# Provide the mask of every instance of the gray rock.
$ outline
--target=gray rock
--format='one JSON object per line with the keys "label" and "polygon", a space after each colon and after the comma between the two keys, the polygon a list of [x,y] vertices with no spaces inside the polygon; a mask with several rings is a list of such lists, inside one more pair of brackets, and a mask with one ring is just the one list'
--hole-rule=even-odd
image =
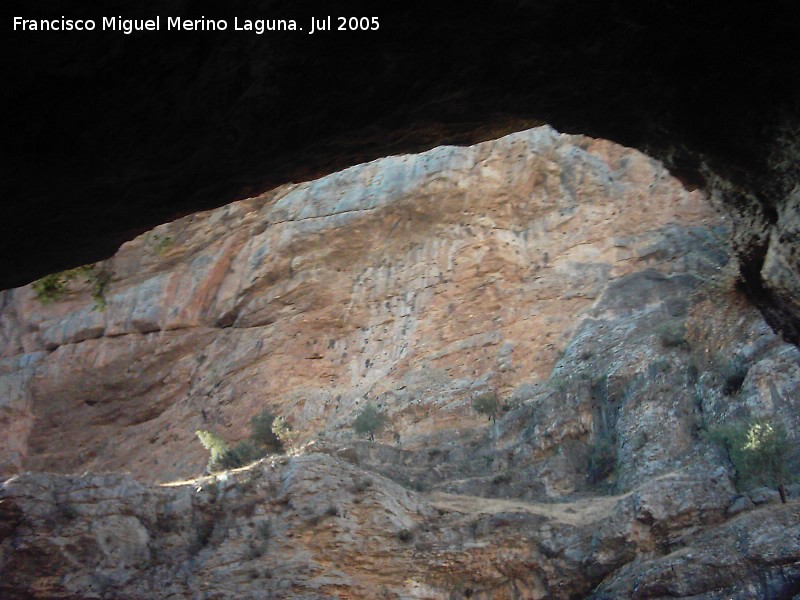
{"label": "gray rock", "polygon": [[656,555],[628,563],[608,577],[588,597],[598,599],[689,597],[722,600],[733,598],[787,598],[795,591],[794,585],[800,573],[797,560],[800,544],[798,517],[783,505],[775,505],[745,514],[699,533],[692,541],[691,545],[665,555]]}
{"label": "gray rock", "polygon": [[778,491],[767,487],[760,487],[749,492],[749,497],[755,505],[769,504],[771,503],[780,502],[780,495]]}
{"label": "gray rock", "polygon": [[735,515],[744,511],[752,509],[754,505],[753,501],[749,497],[745,495],[741,495],[736,498],[727,509],[726,513],[731,516]]}

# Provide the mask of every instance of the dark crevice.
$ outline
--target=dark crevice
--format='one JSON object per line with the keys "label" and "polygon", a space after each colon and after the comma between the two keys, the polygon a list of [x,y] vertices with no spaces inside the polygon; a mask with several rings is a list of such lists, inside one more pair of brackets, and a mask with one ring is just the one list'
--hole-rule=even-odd
{"label": "dark crevice", "polygon": [[781,311],[781,300],[774,295],[767,287],[763,279],[762,272],[768,249],[768,244],[753,244],[746,253],[740,253],[738,257],[740,268],[741,282],[743,290],[762,314],[769,325],[788,342],[800,346],[800,324],[787,316],[787,311]]}

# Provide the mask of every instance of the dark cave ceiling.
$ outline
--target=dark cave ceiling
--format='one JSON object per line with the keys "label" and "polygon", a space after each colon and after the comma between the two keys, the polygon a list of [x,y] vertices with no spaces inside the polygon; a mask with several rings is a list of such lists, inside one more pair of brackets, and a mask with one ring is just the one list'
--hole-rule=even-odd
{"label": "dark cave ceiling", "polygon": [[[294,18],[304,27],[311,16],[379,16],[378,32],[266,32],[263,36],[245,32],[43,33],[6,31],[2,95],[5,102],[3,214],[0,259],[0,289],[24,284],[46,273],[106,258],[126,239],[176,216],[218,206],[288,181],[304,180],[384,155],[423,150],[443,143],[467,144],[545,122],[565,131],[607,138],[639,148],[664,161],[687,185],[728,190],[725,201],[756,204],[761,219],[773,224],[784,198],[800,180],[797,163],[800,42],[791,2],[734,4],[639,1],[504,0],[451,10],[431,2],[379,2],[315,3],[302,0],[215,2],[200,0],[83,3],[48,1],[32,4],[11,0],[7,14],[35,18],[68,16],[74,18],[179,16],[225,18]],[[751,295],[765,307],[776,305],[758,274],[766,249],[742,241],[743,273]],[[796,328],[792,307],[778,306],[776,318]]]}

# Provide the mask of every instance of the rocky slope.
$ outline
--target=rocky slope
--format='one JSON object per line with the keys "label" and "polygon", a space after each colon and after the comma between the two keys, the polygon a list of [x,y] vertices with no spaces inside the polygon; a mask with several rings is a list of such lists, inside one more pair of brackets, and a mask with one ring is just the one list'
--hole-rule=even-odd
{"label": "rocky slope", "polygon": [[743,598],[785,598],[796,592],[800,569],[800,522],[797,498],[787,505],[769,504],[726,519],[725,509],[733,492],[724,472],[674,472],[624,494],[556,503],[525,502],[417,492],[323,453],[274,460],[214,479],[204,479],[168,487],[145,486],[126,475],[88,475],[79,477],[25,474],[4,484],[1,590],[5,598],[501,598],[653,598],[664,597]]}
{"label": "rocky slope", "polygon": [[[737,495],[728,461],[703,435],[704,429],[745,415],[766,416],[783,425],[795,445],[800,427],[800,352],[773,332],[737,284],[729,214],[718,211],[699,191],[688,192],[654,160],[609,142],[560,134],[543,127],[467,148],[442,147],[420,155],[390,157],[164,225],[124,245],[113,258],[69,282],[63,295],[43,303],[31,286],[0,293],[0,445],[0,469],[8,478],[0,507],[2,590],[9,597],[460,597],[513,598],[789,597],[800,592],[800,524],[795,487],[783,506],[768,489]],[[288,419],[298,433],[289,457],[271,459],[233,474],[168,484],[201,474],[208,456],[193,432],[210,428],[231,442],[245,437],[249,418],[265,407]],[[356,438],[350,424],[367,401],[387,414],[390,424],[374,443]],[[475,396],[495,392],[504,406],[495,424],[471,409]],[[70,475],[83,472],[131,472],[127,475]]]}

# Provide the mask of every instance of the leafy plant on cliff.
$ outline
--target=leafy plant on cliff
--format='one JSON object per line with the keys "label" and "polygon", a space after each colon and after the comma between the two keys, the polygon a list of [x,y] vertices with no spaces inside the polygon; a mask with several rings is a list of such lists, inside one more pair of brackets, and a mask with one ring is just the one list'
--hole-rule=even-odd
{"label": "leafy plant on cliff", "polygon": [[48,275],[34,282],[32,288],[36,299],[43,304],[48,304],[60,300],[66,293],[71,282],[78,278],[83,278],[85,282],[91,284],[92,288],[91,293],[95,310],[104,310],[106,306],[105,291],[112,277],[111,273],[94,265],[85,265],[79,267]]}
{"label": "leafy plant on cliff", "polygon": [[274,419],[271,428],[272,432],[283,445],[289,445],[295,438],[296,434],[291,425],[285,417],[279,416]]}
{"label": "leafy plant on cliff", "polygon": [[494,424],[499,408],[499,404],[497,396],[494,392],[489,392],[480,395],[475,398],[472,403],[472,408],[478,413],[488,417]]}
{"label": "leafy plant on cliff", "polygon": [[102,311],[106,308],[107,302],[105,296],[106,289],[111,280],[112,275],[109,271],[101,270],[92,274],[90,281],[92,284],[92,290],[91,294],[94,302],[94,308],[97,310]]}
{"label": "leafy plant on cliff", "polygon": [[203,430],[199,430],[195,432],[201,443],[210,453],[210,457],[207,468],[211,472],[220,469],[219,464],[223,461],[223,457],[230,451],[229,445],[219,436],[211,431]]}
{"label": "leafy plant on cliff", "polygon": [[55,301],[61,298],[65,294],[67,281],[63,273],[55,273],[47,275],[36,281],[31,285],[35,296],[42,304],[47,304]]}
{"label": "leafy plant on cliff", "polygon": [[793,469],[793,463],[796,458],[796,447],[789,441],[785,430],[782,425],[767,418],[753,418],[711,428],[707,434],[707,439],[719,446],[724,450],[736,473],[735,481],[737,488],[741,490],[763,485],[778,488],[782,502],[786,503],[786,494],[784,486],[788,481]]}
{"label": "leafy plant on cliff", "polygon": [[251,434],[247,439],[231,446],[215,433],[208,431],[197,431],[196,433],[202,444],[211,453],[206,469],[211,472],[237,468],[253,462],[270,454],[282,452],[283,448],[282,442],[273,431],[274,416],[270,411],[265,409],[260,412],[250,420]]}
{"label": "leafy plant on cliff", "polygon": [[151,232],[146,238],[147,245],[151,248],[160,256],[164,256],[174,244],[175,240],[170,236],[162,236]]}
{"label": "leafy plant on cliff", "polygon": [[386,416],[382,413],[372,404],[367,404],[362,410],[356,418],[353,424],[353,428],[358,434],[367,435],[371,442],[375,440],[375,434],[384,428],[387,420]]}
{"label": "leafy plant on cliff", "polygon": [[688,346],[686,338],[686,331],[685,324],[679,320],[670,320],[660,325],[657,331],[659,339],[662,345],[667,348],[674,348]]}
{"label": "leafy plant on cliff", "polygon": [[257,448],[265,450],[263,455],[270,453],[276,453],[282,451],[282,442],[276,434],[274,430],[275,417],[269,410],[265,409],[260,412],[250,419],[251,431],[250,440]]}

